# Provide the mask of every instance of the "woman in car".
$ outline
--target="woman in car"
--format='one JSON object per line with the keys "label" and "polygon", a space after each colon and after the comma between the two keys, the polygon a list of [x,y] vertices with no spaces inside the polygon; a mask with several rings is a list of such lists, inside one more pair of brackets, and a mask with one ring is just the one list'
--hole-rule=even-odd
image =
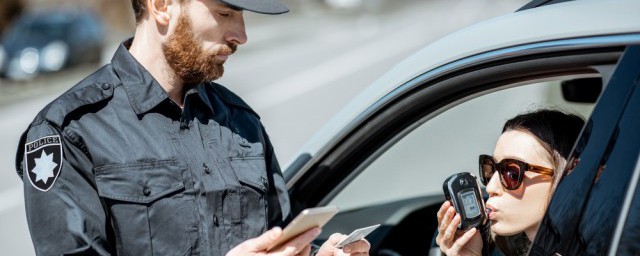
{"label": "woman in car", "polygon": [[[584,123],[583,119],[576,115],[568,114],[555,110],[544,109],[519,115],[507,121],[497,142],[492,156],[481,154],[479,164],[480,179],[486,186],[486,190],[489,195],[486,205],[493,241],[505,255],[522,255],[526,254],[536,234],[538,226],[544,215],[556,184],[560,179],[560,174],[566,165],[569,154]],[[482,255],[483,243],[480,233],[474,228],[467,231],[456,231],[460,218],[451,204],[446,200],[437,213],[438,224],[438,234],[435,241],[446,255]]]}

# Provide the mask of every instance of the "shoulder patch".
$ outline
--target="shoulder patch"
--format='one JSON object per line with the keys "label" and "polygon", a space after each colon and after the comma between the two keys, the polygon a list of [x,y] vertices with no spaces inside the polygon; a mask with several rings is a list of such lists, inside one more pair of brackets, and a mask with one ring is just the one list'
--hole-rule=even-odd
{"label": "shoulder patch", "polygon": [[26,143],[24,151],[25,166],[25,170],[31,184],[37,189],[46,192],[51,188],[59,176],[62,165],[63,153],[61,139],[59,135],[53,135],[40,138],[34,141]]}

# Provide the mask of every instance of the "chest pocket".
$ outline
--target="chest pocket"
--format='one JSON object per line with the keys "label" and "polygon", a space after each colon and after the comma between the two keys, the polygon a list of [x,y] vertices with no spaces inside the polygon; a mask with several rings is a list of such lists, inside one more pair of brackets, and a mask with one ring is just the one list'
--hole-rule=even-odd
{"label": "chest pocket", "polygon": [[150,255],[154,254],[173,255],[182,255],[189,254],[194,247],[197,240],[196,210],[194,200],[191,196],[185,195],[184,190],[183,174],[187,167],[176,160],[166,160],[162,161],[152,161],[137,163],[101,166],[94,169],[98,192],[108,206],[116,237],[116,249],[120,255]]}
{"label": "chest pocket", "polygon": [[241,185],[250,187],[255,190],[258,194],[262,194],[267,192],[268,188],[268,182],[266,174],[266,166],[264,157],[247,157],[245,158],[231,158],[230,161],[232,167]]}
{"label": "chest pocket", "polygon": [[247,157],[243,158],[231,158],[230,161],[231,166],[239,182],[240,186],[237,190],[230,191],[225,201],[225,214],[230,217],[232,227],[237,234],[243,234],[233,242],[238,243],[249,238],[258,236],[266,230],[267,226],[267,212],[266,195],[269,186],[266,169],[265,160],[263,157]]}

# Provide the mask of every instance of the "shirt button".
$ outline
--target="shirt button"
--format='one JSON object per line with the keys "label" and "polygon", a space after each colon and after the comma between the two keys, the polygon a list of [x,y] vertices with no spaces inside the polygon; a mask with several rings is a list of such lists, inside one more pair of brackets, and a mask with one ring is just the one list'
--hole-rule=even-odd
{"label": "shirt button", "polygon": [[105,90],[109,90],[111,87],[111,85],[106,83],[104,84],[102,84],[102,89]]}
{"label": "shirt button", "polygon": [[261,180],[263,184],[267,189],[269,186],[268,180],[266,178],[262,177]]}
{"label": "shirt button", "polygon": [[219,226],[219,222],[217,216],[214,216],[213,219],[213,223],[217,228]]}
{"label": "shirt button", "polygon": [[148,196],[152,193],[151,192],[150,188],[146,187],[144,187],[143,192],[144,196]]}
{"label": "shirt button", "polygon": [[211,172],[209,168],[206,164],[203,164],[203,168],[205,173],[208,174],[212,173]]}

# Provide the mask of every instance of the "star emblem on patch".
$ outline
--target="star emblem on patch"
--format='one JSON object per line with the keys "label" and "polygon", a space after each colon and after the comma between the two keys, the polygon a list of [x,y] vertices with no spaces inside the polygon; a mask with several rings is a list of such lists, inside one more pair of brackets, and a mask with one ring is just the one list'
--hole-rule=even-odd
{"label": "star emblem on patch", "polygon": [[60,136],[56,135],[52,136],[46,136],[25,144],[25,160],[27,175],[32,185],[37,189],[43,191],[47,191],[52,187],[60,173],[62,165],[62,146]]}

